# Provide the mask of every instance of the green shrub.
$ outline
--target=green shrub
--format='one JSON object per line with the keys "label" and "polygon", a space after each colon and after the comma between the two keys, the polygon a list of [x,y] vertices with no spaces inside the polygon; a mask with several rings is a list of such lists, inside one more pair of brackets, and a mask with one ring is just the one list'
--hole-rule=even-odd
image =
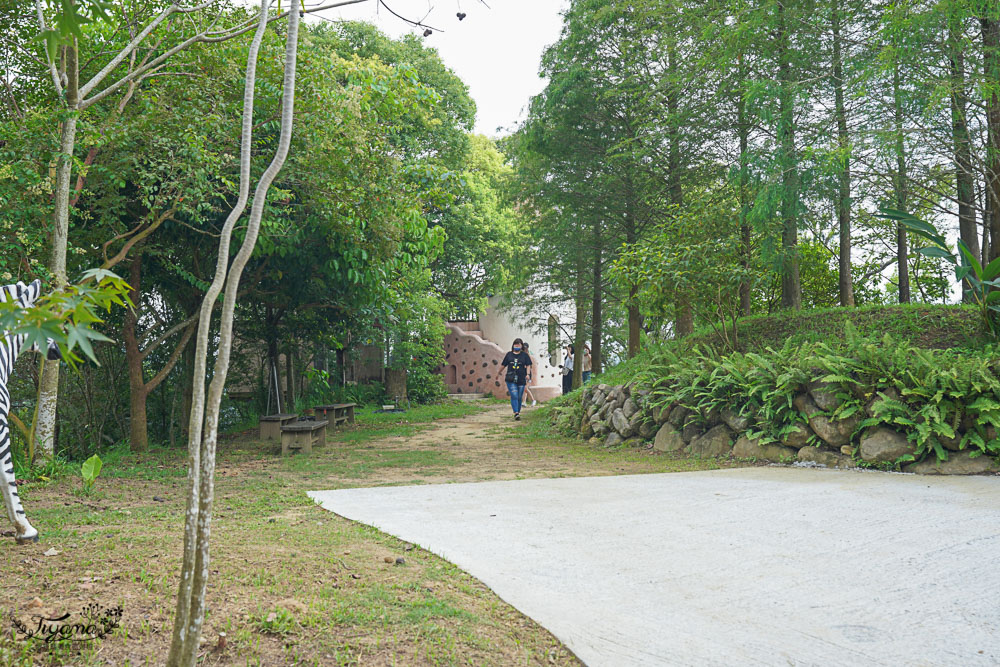
{"label": "green shrub", "polygon": [[779,442],[805,418],[793,405],[794,397],[805,390],[809,381],[827,381],[842,403],[828,415],[834,419],[863,415],[869,400],[892,389],[899,393],[899,400],[884,399],[873,405],[873,416],[861,419],[857,431],[883,423],[904,434],[917,446],[912,458],[918,460],[933,450],[939,459],[948,458],[939,438],[954,438],[964,418],[969,426],[961,437],[960,448],[993,455],[1000,454],[1000,362],[995,345],[978,350],[925,350],[886,336],[879,340],[859,337],[848,322],[844,342],[785,344],[781,349],[722,356],[710,349],[696,347],[684,353],[664,346],[637,379],[652,389],[650,407],[676,403],[705,414],[712,409],[728,408],[751,418],[751,435],[765,442]]}
{"label": "green shrub", "polygon": [[447,398],[447,389],[442,374],[434,373],[424,366],[414,366],[407,371],[407,396],[411,402],[420,403],[432,403]]}

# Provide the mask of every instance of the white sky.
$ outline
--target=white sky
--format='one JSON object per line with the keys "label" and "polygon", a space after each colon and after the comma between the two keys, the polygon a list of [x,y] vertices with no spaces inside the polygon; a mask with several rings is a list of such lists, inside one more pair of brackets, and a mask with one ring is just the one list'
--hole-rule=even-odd
{"label": "white sky", "polygon": [[[444,63],[466,83],[477,106],[476,132],[492,136],[508,134],[525,115],[530,97],[541,92],[546,82],[537,74],[544,49],[558,39],[562,23],[561,12],[568,8],[568,0],[486,0],[488,7],[478,0],[386,0],[390,8],[407,18],[424,19],[427,24],[443,30],[423,39],[426,45],[437,49]],[[401,22],[373,0],[357,6],[323,12],[323,17],[370,21],[391,36],[424,32]],[[467,17],[460,22],[455,14],[461,10]]]}

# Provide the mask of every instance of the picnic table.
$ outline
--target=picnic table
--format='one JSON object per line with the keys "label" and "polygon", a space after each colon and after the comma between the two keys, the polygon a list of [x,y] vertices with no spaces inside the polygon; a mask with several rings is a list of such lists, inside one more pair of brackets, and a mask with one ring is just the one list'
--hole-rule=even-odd
{"label": "picnic table", "polygon": [[274,415],[261,416],[259,419],[259,436],[261,440],[273,440],[277,441],[281,439],[281,429],[285,424],[296,421],[299,415],[295,413],[279,413]]}
{"label": "picnic table", "polygon": [[334,404],[314,406],[314,411],[317,417],[322,417],[329,420],[335,425],[342,422],[355,423],[355,411],[356,403],[346,403],[342,404]]}

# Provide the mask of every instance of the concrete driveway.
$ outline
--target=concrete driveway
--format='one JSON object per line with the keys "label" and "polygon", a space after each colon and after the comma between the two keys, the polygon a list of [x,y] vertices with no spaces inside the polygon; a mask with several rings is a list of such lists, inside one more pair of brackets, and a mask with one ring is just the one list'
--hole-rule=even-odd
{"label": "concrete driveway", "polygon": [[771,467],[702,472],[369,488],[310,492],[324,508],[412,542],[449,560],[484,582],[500,597],[551,631],[588,665],[1000,665],[1000,477],[949,478],[865,472]]}

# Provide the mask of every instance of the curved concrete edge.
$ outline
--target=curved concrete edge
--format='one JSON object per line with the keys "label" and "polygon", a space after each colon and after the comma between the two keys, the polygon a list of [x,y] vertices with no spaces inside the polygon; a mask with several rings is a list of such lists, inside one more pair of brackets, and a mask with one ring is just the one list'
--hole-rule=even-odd
{"label": "curved concrete edge", "polygon": [[490,587],[498,596],[550,630],[587,664],[596,665],[900,665],[990,665],[1000,663],[1000,571],[991,565],[1000,546],[1000,479],[985,477],[952,478],[792,468],[745,468],[702,472],[349,489],[308,493],[322,507],[407,540],[451,561]]}

